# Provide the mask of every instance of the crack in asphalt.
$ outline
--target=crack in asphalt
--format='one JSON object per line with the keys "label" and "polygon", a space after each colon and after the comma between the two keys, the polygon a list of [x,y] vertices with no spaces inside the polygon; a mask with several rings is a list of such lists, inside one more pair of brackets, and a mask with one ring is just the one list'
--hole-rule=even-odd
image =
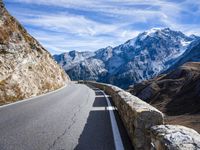
{"label": "crack in asphalt", "polygon": [[[66,134],[68,130],[70,130],[73,125],[75,124],[76,120],[77,119],[75,119],[77,115],[81,110],[82,107],[86,104],[87,104],[89,99],[90,94],[88,91],[89,95],[88,93],[86,103],[81,104],[83,105],[78,105],[77,111],[75,112],[70,120],[71,124],[65,128],[64,132],[55,139],[52,145],[49,146],[48,150],[49,150],[53,149],[57,142]],[[69,134],[71,137],[70,131]]]}
{"label": "crack in asphalt", "polygon": [[55,139],[53,143],[49,148],[48,150],[51,150],[56,144],[67,132],[74,124],[76,121],[76,119],[75,118],[77,113],[80,112],[81,107],[79,104],[78,109],[75,113],[74,113],[72,118],[70,120],[71,124],[65,128],[64,132]]}

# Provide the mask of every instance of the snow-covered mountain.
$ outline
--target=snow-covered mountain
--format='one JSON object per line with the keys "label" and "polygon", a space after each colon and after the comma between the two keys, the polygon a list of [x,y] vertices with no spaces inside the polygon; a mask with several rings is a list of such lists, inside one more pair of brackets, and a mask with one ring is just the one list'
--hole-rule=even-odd
{"label": "snow-covered mountain", "polygon": [[[162,29],[152,29],[148,31],[144,32],[140,34],[136,37],[127,41],[125,43],[113,48],[112,47],[108,47],[98,50],[86,58],[80,59],[80,61],[74,65],[70,65],[76,61],[68,61],[66,58],[66,64],[60,63],[63,62],[56,59],[59,64],[64,68],[71,78],[75,80],[82,79],[96,80],[98,81],[111,83],[119,86],[125,88],[132,84],[151,78],[157,75],[171,67],[175,63],[177,59],[183,55],[191,43],[195,41],[199,37],[193,36],[187,36],[179,31],[174,31],[168,28]],[[65,67],[69,65],[71,67]]]}
{"label": "snow-covered mountain", "polygon": [[183,54],[191,42],[196,39],[193,37],[189,37],[180,32],[174,31],[167,28],[162,29],[153,29],[149,31],[140,34],[134,39],[127,42],[120,47],[121,50],[125,50],[125,55],[127,55],[127,63],[126,63],[120,67],[118,72],[110,76],[107,82],[109,82],[122,87],[126,87],[132,83],[132,84],[140,82],[144,80],[149,79],[159,74],[164,70],[168,69],[173,64],[175,60]]}
{"label": "snow-covered mountain", "polygon": [[163,72],[168,72],[174,70],[180,66],[186,63],[187,62],[200,62],[200,38],[196,38],[196,40],[190,44],[185,52],[177,59],[175,61],[173,65],[171,65],[169,69]]}
{"label": "snow-covered mountain", "polygon": [[74,50],[69,52],[68,52],[60,54],[61,55],[55,55],[53,56],[56,61],[57,61],[60,66],[61,66],[66,70],[68,70],[72,68],[78,64],[82,61],[94,55],[94,52],[79,52]]}

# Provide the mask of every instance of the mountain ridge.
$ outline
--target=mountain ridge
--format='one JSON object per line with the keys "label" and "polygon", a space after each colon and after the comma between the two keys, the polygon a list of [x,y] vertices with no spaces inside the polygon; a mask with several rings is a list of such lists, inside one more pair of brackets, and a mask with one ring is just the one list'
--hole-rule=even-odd
{"label": "mountain ridge", "polygon": [[168,72],[177,68],[184,64],[184,63],[189,62],[193,62],[200,61],[200,50],[199,52],[200,46],[200,38],[198,37],[195,41],[191,43],[191,44],[187,49],[182,55],[182,56],[179,57],[169,69],[163,72],[163,73]]}
{"label": "mountain ridge", "polygon": [[166,121],[172,124],[178,124],[187,126],[196,129],[199,133],[200,131],[199,121],[200,117],[200,103],[199,98],[200,100],[200,62],[188,62],[174,70],[166,74],[161,75],[149,80],[143,81],[129,88],[129,92],[134,95],[149,103],[161,111],[166,114]]}
{"label": "mountain ridge", "polygon": [[[88,80],[97,80],[97,81],[110,83],[121,87],[126,89],[129,85],[134,84],[153,77],[168,69],[174,62],[174,60],[181,56],[185,51],[190,44],[198,37],[196,36],[187,36],[179,31],[174,31],[168,28],[164,28],[162,29],[152,29],[148,31],[141,33],[136,37],[132,39],[126,41],[125,43],[115,47],[108,47],[100,49],[94,52],[92,56],[87,58],[85,57],[82,61],[78,63],[74,66],[69,69],[65,69],[65,70],[73,80],[83,79]],[[66,66],[71,64],[66,64],[64,65],[60,65],[64,68],[68,68]],[[60,64],[60,61],[54,57],[56,61]],[[96,65],[90,65],[95,64]]]}

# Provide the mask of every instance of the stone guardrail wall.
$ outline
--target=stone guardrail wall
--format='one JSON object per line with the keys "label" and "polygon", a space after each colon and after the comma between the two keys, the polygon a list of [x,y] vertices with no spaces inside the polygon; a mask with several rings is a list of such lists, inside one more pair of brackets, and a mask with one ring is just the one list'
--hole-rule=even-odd
{"label": "stone guardrail wall", "polygon": [[104,91],[111,96],[114,103],[117,108],[118,112],[131,140],[133,145],[136,150],[168,150],[166,149],[173,150],[193,150],[200,149],[200,136],[197,132],[192,129],[181,126],[171,125],[164,125],[164,117],[163,113],[147,103],[127,92],[115,86],[108,84],[100,83],[91,81],[83,82],[83,81],[78,83],[83,83],[91,85]]}
{"label": "stone guardrail wall", "polygon": [[152,126],[157,125],[163,124],[163,114],[159,111],[150,105],[146,103],[138,98],[123,90],[115,86],[109,85],[110,84],[105,84],[94,82],[87,82],[87,84],[89,84],[100,89],[105,91],[105,93],[110,94],[115,105],[127,131],[130,138],[135,149],[140,150],[149,150],[151,146],[151,142],[150,133],[149,131]]}

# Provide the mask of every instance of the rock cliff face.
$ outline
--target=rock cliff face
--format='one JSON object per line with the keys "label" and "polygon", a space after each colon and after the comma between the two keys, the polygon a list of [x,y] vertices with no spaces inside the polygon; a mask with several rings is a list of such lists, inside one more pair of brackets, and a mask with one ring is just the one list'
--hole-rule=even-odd
{"label": "rock cliff face", "polygon": [[49,53],[31,36],[27,32],[20,24],[15,18],[13,18],[5,8],[2,0],[0,0],[0,104],[8,103],[23,99],[32,96],[41,94],[64,86],[69,79],[62,69],[56,64]]}
{"label": "rock cliff face", "polygon": [[141,82],[128,90],[134,95],[151,104],[163,112],[168,115],[167,118],[167,122],[171,124],[179,124],[194,128],[200,133],[200,125],[198,120],[200,119],[200,81],[200,62],[191,62],[185,64],[172,72],[165,75],[160,76],[150,80]]}

